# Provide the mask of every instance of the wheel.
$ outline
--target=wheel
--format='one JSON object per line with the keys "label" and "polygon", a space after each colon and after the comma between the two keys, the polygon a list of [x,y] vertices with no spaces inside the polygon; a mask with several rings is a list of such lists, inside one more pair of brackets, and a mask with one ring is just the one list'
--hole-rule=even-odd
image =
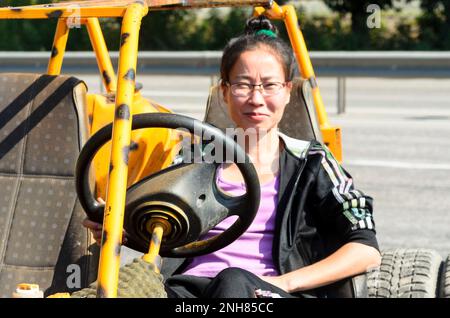
{"label": "wheel", "polygon": [[[242,148],[232,139],[228,137],[220,130],[210,125],[186,116],[161,113],[147,113],[133,116],[132,129],[155,128],[187,129],[192,133],[211,140],[208,144],[209,148],[226,155],[227,162],[235,162],[242,175],[247,189],[245,194],[237,197],[231,197],[222,192],[217,186],[215,181],[216,171],[220,163],[203,160],[174,165],[140,181],[127,190],[125,209],[124,225],[127,235],[127,246],[144,253],[148,252],[153,225],[156,220],[165,227],[160,253],[163,257],[191,257],[211,253],[230,244],[245,232],[252,222],[258,210],[260,197],[260,186],[255,168]],[[85,144],[77,161],[76,174],[76,188],[80,203],[91,220],[101,223],[103,219],[104,204],[97,202],[89,186],[89,166],[98,149],[112,137],[112,123],[97,131]],[[206,240],[197,240],[224,219],[230,216],[238,216],[237,220],[224,232]]]}
{"label": "wheel", "polygon": [[380,267],[369,271],[367,279],[368,295],[369,298],[436,298],[438,290],[438,279],[442,258],[436,251],[424,249],[396,249],[382,252],[382,261]]}
{"label": "wheel", "polygon": [[441,290],[440,297],[443,298],[450,298],[450,255],[449,255],[446,260],[444,264],[443,269],[441,275]]}

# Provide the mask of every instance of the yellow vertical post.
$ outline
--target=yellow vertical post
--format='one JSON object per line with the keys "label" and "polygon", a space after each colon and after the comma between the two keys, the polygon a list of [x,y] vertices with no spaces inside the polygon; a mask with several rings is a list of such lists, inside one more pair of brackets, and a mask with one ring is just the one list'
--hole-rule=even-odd
{"label": "yellow vertical post", "polygon": [[302,75],[310,82],[312,89],[312,94],[324,143],[328,146],[335,157],[340,162],[342,162],[342,150],[341,129],[338,127],[330,126],[325,108],[310,58],[303,35],[299,27],[297,15],[295,9],[292,5],[284,5],[283,10],[285,15],[284,20],[293,49],[299,63]]}
{"label": "yellow vertical post", "polygon": [[58,20],[56,29],[50,58],[47,71],[47,74],[52,75],[59,75],[61,72],[62,65],[65,51],[69,33],[69,28],[67,25],[67,18],[60,18]]}
{"label": "yellow vertical post", "polygon": [[282,7],[285,15],[284,20],[292,46],[298,62],[303,77],[309,80],[312,88],[312,93],[315,105],[320,126],[323,128],[330,126],[328,120],[323,101],[320,92],[307,48],[303,35],[298,25],[298,20],[295,8],[291,5],[286,5]]}
{"label": "yellow vertical post", "polygon": [[147,14],[149,8],[142,3],[137,1],[127,7],[122,23],[121,36],[122,41],[119,56],[118,84],[112,138],[110,165],[110,173],[108,183],[103,225],[102,246],[100,255],[97,291],[97,297],[106,297],[113,298],[117,297],[117,291],[120,261],[120,250],[122,238],[124,214],[128,169],[128,157],[130,145],[132,114],[132,105],[135,86],[135,80],[139,34],[142,17]]}
{"label": "yellow vertical post", "polygon": [[115,74],[111,60],[106,43],[104,39],[102,31],[99,23],[98,18],[87,18],[85,22],[91,43],[94,51],[96,55],[97,62],[99,69],[103,82],[105,88],[108,93],[116,91],[117,83]]}
{"label": "yellow vertical post", "polygon": [[294,6],[290,5],[286,5],[281,7],[274,2],[270,8],[258,7],[254,8],[254,15],[258,16],[263,14],[272,19],[279,19],[284,21],[290,40],[296,58],[303,78],[307,79],[311,85],[312,89],[312,94],[319,123],[324,143],[328,146],[333,154],[339,162],[342,162],[342,152],[341,131],[339,127],[330,125],[328,121],[327,115],[318,85],[303,35],[298,24],[298,18]]}

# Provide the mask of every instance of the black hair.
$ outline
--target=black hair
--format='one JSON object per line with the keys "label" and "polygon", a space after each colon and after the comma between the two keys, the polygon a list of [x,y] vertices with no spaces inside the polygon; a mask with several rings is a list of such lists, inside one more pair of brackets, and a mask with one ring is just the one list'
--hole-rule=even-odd
{"label": "black hair", "polygon": [[[277,36],[278,32],[277,28],[271,22],[266,16],[263,15],[251,18],[247,22],[244,34],[236,38],[231,39],[225,47],[223,51],[220,70],[222,83],[225,83],[229,81],[229,73],[241,54],[247,51],[262,47],[266,47],[277,55],[281,60],[287,81],[291,81],[293,79],[296,65],[291,47],[283,40]],[[258,32],[262,30],[268,30],[265,32]]]}

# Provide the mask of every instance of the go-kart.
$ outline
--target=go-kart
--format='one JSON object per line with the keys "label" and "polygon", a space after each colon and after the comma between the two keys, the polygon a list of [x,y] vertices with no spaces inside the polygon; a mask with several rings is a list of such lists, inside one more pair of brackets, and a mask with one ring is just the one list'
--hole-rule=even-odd
{"label": "go-kart", "polygon": [[[231,124],[225,113],[218,86],[211,88],[204,122],[173,113],[167,108],[142,97],[136,81],[136,72],[139,32],[142,18],[153,11],[221,7],[253,6],[253,13],[284,21],[301,75],[294,82],[293,96],[280,126],[281,131],[300,139],[316,139],[326,144],[338,160],[342,162],[341,129],[329,123],[294,5],[279,6],[272,0],[133,0],[111,1],[92,0],[0,8],[0,19],[58,19],[46,74],[0,73],[0,134],[2,138],[0,149],[0,183],[4,191],[0,221],[0,297],[10,297],[18,284],[26,282],[39,285],[47,295],[62,295],[109,297],[132,297],[165,296],[162,292],[143,288],[161,284],[159,273],[162,257],[179,258],[206,254],[228,245],[240,236],[252,222],[259,205],[259,184],[255,170],[242,149],[222,131]],[[382,265],[355,279],[349,295],[353,297],[450,297],[449,258],[446,266],[434,250],[399,250],[383,251]],[[214,144],[230,154],[244,177],[247,193],[239,197],[230,197],[220,191],[214,183],[218,164],[200,158],[199,163],[172,164],[179,151],[180,139],[203,140],[205,135],[213,136]],[[77,78],[60,74],[69,33],[75,12],[78,24],[86,25],[106,92],[102,94],[89,93],[85,84]],[[122,17],[122,24],[118,73],[114,71],[98,18]],[[127,246],[144,253],[143,258],[121,269],[119,261],[124,228],[126,233]],[[102,241],[99,250],[81,224],[86,213],[91,220],[103,223]],[[199,239],[223,219],[234,215],[238,217],[235,223],[221,235],[205,240]]]}

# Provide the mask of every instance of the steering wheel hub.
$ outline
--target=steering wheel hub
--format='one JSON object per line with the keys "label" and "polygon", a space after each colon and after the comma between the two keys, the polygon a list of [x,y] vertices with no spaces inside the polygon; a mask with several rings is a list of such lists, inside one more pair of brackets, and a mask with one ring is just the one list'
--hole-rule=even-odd
{"label": "steering wheel hub", "polygon": [[128,210],[125,221],[126,223],[125,227],[131,235],[139,237],[141,242],[148,242],[153,232],[153,227],[156,221],[163,227],[163,237],[162,246],[176,246],[177,242],[186,240],[186,238],[189,232],[189,221],[183,210],[176,206],[176,205],[161,201],[153,201],[151,202],[145,202],[136,207],[136,209]]}

